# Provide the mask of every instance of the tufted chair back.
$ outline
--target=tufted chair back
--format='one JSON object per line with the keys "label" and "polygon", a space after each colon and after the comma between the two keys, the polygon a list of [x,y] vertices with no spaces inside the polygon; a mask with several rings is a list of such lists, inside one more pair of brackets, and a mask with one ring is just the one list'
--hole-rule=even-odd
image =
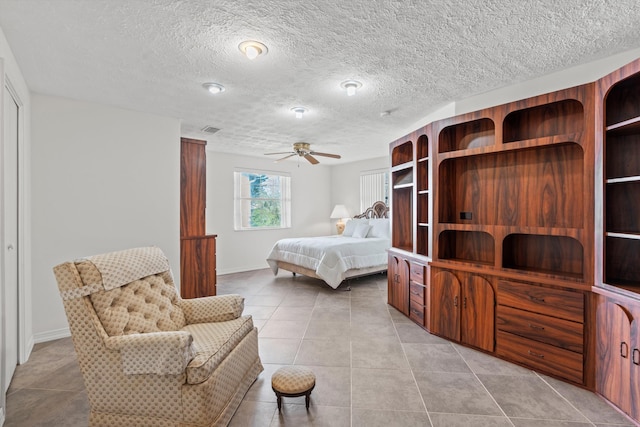
{"label": "tufted chair back", "polygon": [[[179,304],[180,299],[175,288],[171,275],[168,270],[160,273],[140,278],[121,286],[109,290],[101,289],[91,294],[90,299],[94,309],[104,328],[109,336],[125,335],[129,334],[179,330],[186,325],[184,314]],[[78,261],[76,265],[81,278],[84,283],[101,283],[101,275],[93,261],[87,259]]]}

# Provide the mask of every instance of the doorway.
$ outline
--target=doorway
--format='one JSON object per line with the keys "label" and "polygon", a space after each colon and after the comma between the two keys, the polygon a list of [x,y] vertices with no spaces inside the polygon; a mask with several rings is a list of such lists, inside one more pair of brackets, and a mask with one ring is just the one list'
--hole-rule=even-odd
{"label": "doorway", "polygon": [[19,351],[19,251],[19,169],[19,133],[20,105],[9,86],[8,80],[3,86],[3,122],[2,155],[2,244],[2,296],[3,303],[2,310],[4,314],[3,337],[2,391],[4,395],[9,386],[18,361]]}

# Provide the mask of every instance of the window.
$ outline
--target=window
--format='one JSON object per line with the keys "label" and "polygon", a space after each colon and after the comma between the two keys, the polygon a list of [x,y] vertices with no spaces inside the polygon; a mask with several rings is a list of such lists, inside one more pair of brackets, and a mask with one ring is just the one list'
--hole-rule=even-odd
{"label": "window", "polygon": [[372,206],[375,201],[384,201],[388,206],[389,199],[388,186],[389,180],[388,169],[380,169],[376,170],[366,171],[361,172],[360,179],[360,204],[361,212],[364,212],[368,207]]}
{"label": "window", "polygon": [[234,230],[285,228],[291,227],[291,205],[290,176],[286,174],[277,172],[249,171],[234,171]]}

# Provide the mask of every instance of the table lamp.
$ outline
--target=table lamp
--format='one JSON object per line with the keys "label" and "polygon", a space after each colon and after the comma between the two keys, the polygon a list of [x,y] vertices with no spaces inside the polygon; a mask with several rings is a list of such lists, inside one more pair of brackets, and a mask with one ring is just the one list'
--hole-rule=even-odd
{"label": "table lamp", "polygon": [[345,205],[339,204],[334,206],[334,208],[330,216],[331,219],[338,219],[336,226],[337,231],[338,235],[343,233],[345,227],[345,223],[343,222],[343,218],[349,218],[350,214]]}

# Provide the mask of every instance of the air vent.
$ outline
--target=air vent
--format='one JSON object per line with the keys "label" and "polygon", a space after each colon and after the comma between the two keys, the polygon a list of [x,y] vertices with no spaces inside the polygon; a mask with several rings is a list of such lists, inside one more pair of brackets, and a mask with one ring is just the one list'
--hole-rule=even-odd
{"label": "air vent", "polygon": [[210,126],[206,126],[202,128],[201,131],[205,133],[214,134],[216,133],[221,129]]}

